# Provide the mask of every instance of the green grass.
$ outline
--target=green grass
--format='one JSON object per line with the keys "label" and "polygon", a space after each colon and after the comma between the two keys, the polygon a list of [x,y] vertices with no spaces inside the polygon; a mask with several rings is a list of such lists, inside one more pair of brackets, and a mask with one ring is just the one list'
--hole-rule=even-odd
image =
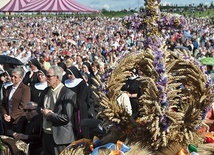
{"label": "green grass", "polygon": [[133,15],[134,13],[135,12],[125,11],[116,11],[118,12],[114,11],[110,11],[112,12],[103,12],[102,15],[108,17],[124,17],[129,15]]}
{"label": "green grass", "polygon": [[209,10],[202,12],[196,11],[195,13],[191,13],[190,11],[187,12],[187,16],[191,16],[200,17],[206,17],[213,18],[214,16],[214,10]]}
{"label": "green grass", "polygon": [[[63,17],[68,16],[83,17],[87,16],[91,17],[95,17],[99,16],[104,17],[124,17],[129,15],[133,15],[133,14],[138,12],[128,11],[105,11],[99,14],[66,14],[62,13],[54,14],[32,14],[34,15],[22,14],[23,13],[13,15],[14,17],[27,16],[35,17],[39,16],[54,17]],[[184,15],[184,14],[189,17],[189,16],[200,17],[205,17],[214,18],[214,8],[213,10],[209,10],[202,12],[196,11],[194,14],[192,13],[188,10],[187,12],[182,12],[182,15]],[[6,16],[8,15],[0,14],[0,17]]]}
{"label": "green grass", "polygon": [[[182,16],[184,14],[189,17],[191,16],[198,17],[207,17],[214,18],[214,10],[209,10],[202,12],[196,11],[194,14],[189,11],[185,12],[186,13],[182,12]],[[118,11],[116,12],[105,12],[101,13],[104,15],[102,16],[113,17],[123,17],[125,16],[134,14],[134,12],[126,11],[127,12],[122,11]]]}

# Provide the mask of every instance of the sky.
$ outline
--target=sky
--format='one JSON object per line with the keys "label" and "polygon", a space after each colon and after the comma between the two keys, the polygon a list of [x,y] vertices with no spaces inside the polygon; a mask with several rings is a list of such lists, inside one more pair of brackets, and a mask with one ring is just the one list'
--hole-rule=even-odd
{"label": "sky", "polygon": [[[76,1],[91,7],[95,9],[99,9],[100,10],[104,8],[108,10],[120,10],[126,8],[124,9],[129,9],[129,8],[133,9],[137,8],[141,6],[144,6],[144,1],[146,0],[76,0]],[[196,4],[202,3],[205,4],[211,4],[209,3],[214,2],[214,0],[161,0],[161,3],[166,4],[176,4],[180,5]]]}
{"label": "sky", "polygon": [[[141,6],[144,6],[144,0],[76,0],[76,2],[78,2],[90,7],[96,9],[100,10],[104,8],[108,10],[115,10],[130,9],[128,8],[133,9],[137,8]],[[214,2],[214,0],[161,0],[161,3],[166,4],[171,4],[186,5],[195,3],[194,4],[196,5],[200,3],[207,4],[211,4],[209,3]],[[11,0],[0,0],[0,8],[2,7],[10,1]]]}

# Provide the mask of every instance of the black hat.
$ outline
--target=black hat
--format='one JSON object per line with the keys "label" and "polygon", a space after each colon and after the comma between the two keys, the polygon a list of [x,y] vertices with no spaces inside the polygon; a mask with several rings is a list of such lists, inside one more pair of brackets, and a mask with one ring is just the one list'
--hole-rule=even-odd
{"label": "black hat", "polygon": [[94,73],[91,66],[89,62],[83,62],[83,65],[87,66],[88,69],[91,75],[94,76]]}
{"label": "black hat", "polygon": [[65,72],[67,69],[67,68],[64,62],[60,62],[56,64],[63,69]]}
{"label": "black hat", "polygon": [[0,70],[0,75],[3,75],[5,72],[6,71]]}
{"label": "black hat", "polygon": [[82,78],[82,76],[79,71],[75,66],[72,66],[66,70],[66,73],[68,74],[72,74],[76,77],[74,78]]}
{"label": "black hat", "polygon": [[31,63],[39,69],[37,70],[41,70],[41,68],[42,68],[39,62],[36,58],[32,59],[28,62]]}
{"label": "black hat", "polygon": [[47,74],[47,70],[43,69],[42,69],[37,72],[40,72],[46,76]]}

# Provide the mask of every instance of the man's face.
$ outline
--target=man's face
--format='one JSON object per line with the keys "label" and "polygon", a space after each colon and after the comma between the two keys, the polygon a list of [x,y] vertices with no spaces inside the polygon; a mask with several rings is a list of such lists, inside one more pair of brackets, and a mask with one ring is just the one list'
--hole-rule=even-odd
{"label": "man's face", "polygon": [[58,76],[54,75],[54,73],[53,69],[49,69],[46,76],[47,78],[47,82],[48,86],[53,87],[51,88],[55,88],[57,85],[57,77]]}
{"label": "man's face", "polygon": [[32,105],[26,105],[24,109],[25,115],[28,120],[29,120],[34,116],[37,114],[37,110],[36,112],[37,107]]}

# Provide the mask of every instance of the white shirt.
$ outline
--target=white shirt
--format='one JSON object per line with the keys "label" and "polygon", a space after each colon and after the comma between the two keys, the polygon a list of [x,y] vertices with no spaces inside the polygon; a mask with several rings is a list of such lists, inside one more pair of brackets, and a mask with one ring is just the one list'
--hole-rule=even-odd
{"label": "white shirt", "polygon": [[12,88],[9,95],[9,101],[10,101],[12,97],[18,86],[16,87],[12,86]]}
{"label": "white shirt", "polygon": [[16,86],[12,86],[12,88],[9,95],[9,101],[10,101],[14,93],[20,84],[21,82],[15,87]]}

